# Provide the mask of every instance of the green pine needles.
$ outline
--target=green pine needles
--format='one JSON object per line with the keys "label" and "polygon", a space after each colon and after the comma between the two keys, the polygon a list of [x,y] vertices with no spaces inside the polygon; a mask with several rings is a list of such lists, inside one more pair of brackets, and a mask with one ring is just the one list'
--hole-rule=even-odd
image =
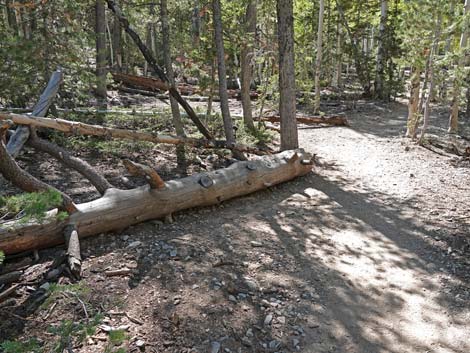
{"label": "green pine needles", "polygon": [[[33,219],[40,222],[44,220],[48,211],[58,207],[62,204],[62,195],[57,191],[53,190],[50,190],[43,192],[25,193],[13,196],[5,197],[0,196],[0,219],[18,219],[22,222],[27,222]],[[63,220],[68,216],[66,212],[59,212],[57,216],[58,220]]]}

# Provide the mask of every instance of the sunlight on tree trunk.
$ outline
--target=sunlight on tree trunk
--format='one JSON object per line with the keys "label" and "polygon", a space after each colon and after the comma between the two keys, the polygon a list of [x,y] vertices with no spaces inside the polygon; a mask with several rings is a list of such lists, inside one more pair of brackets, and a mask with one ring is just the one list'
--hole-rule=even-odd
{"label": "sunlight on tree trunk", "polygon": [[322,49],[323,43],[323,31],[324,9],[324,0],[320,0],[319,19],[318,24],[317,41],[316,46],[317,54],[316,52],[315,75],[315,92],[314,111],[317,115],[320,111],[321,89],[321,81],[320,83],[321,75]]}

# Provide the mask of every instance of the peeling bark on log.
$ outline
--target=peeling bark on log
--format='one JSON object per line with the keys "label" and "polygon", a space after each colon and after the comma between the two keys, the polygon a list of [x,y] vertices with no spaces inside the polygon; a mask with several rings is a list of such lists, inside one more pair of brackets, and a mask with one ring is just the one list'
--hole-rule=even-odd
{"label": "peeling bark on log", "polygon": [[[74,213],[66,220],[60,221],[53,216],[57,211],[52,211],[49,217],[42,224],[10,222],[0,225],[0,247],[7,255],[37,248],[43,248],[63,243],[64,228],[72,223],[81,238],[127,227],[148,220],[162,218],[169,214],[193,207],[213,205],[232,198],[246,195],[273,185],[288,181],[296,177],[307,174],[312,170],[311,155],[301,150],[283,152],[275,155],[264,156],[250,162],[238,162],[226,168],[207,173],[198,174],[185,178],[166,182],[166,187],[162,189],[151,189],[147,186],[129,190],[109,189],[102,198],[86,203],[77,205],[78,212]],[[206,187],[200,184],[202,179],[212,181],[211,185],[206,182]]]}
{"label": "peeling bark on log", "polygon": [[[346,117],[340,116],[297,116],[297,122],[308,125],[325,124],[339,126],[349,126],[349,123]],[[280,116],[266,116],[261,118],[262,121],[268,121],[273,123],[276,122],[280,122]]]}
{"label": "peeling bark on log", "polygon": [[[39,99],[33,110],[32,115],[41,117],[45,116],[57,93],[59,89],[63,77],[61,69],[57,69],[52,75],[47,86],[42,94]],[[8,153],[14,158],[17,156],[28,139],[30,135],[30,131],[28,127],[24,126],[20,126],[15,132],[15,133],[10,139],[7,146]]]}
{"label": "peeling bark on log", "polygon": [[[129,22],[115,2],[111,0],[106,0],[107,3],[110,10],[114,13],[123,29],[124,29],[133,40],[138,47],[151,68],[152,68],[161,80],[168,84],[169,84],[169,80],[162,68],[158,64],[153,54],[142,41],[136,31],[131,27]],[[194,110],[182,96],[176,87],[169,85],[169,92],[178,102],[186,112],[202,134],[208,139],[211,140],[212,136],[210,132],[198,117]]]}
{"label": "peeling bark on log", "polygon": [[92,125],[60,119],[54,119],[21,115],[12,113],[8,114],[0,113],[0,121],[5,120],[11,120],[16,124],[50,128],[67,133],[100,136],[124,139],[147,141],[155,143],[174,144],[172,145],[185,144],[199,148],[228,149],[260,155],[267,153],[259,149],[239,144],[228,144],[226,141],[198,139],[168,135],[162,135],[151,133],[122,129],[104,127],[99,125]]}
{"label": "peeling bark on log", "polygon": [[81,259],[79,237],[77,231],[72,223],[71,225],[66,226],[64,236],[67,247],[67,261],[69,268],[71,272],[77,279],[81,278]]}
{"label": "peeling bark on log", "polygon": [[134,176],[144,176],[152,189],[161,189],[165,187],[165,183],[154,169],[148,166],[133,162],[129,160],[123,160],[123,164],[130,174]]}

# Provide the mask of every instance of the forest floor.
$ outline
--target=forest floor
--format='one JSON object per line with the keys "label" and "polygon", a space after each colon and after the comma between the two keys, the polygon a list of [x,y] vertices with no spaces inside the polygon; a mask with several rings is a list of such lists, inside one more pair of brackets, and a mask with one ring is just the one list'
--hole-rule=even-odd
{"label": "forest floor", "polygon": [[[82,241],[84,264],[82,305],[67,294],[56,296],[57,306],[42,306],[33,314],[25,313],[24,301],[34,288],[23,288],[13,307],[0,308],[0,337],[12,339],[36,336],[45,341],[53,338],[45,329],[65,319],[84,319],[83,305],[91,312],[99,308],[105,315],[99,332],[75,348],[74,352],[111,352],[121,344],[127,351],[164,352],[336,352],[359,353],[470,352],[470,163],[431,152],[403,138],[407,107],[399,103],[384,104],[359,100],[345,112],[352,127],[300,127],[300,146],[317,155],[318,163],[311,175],[213,207],[190,210],[175,214],[173,223],[154,221],[134,226],[118,234],[102,235]],[[66,188],[77,199],[90,199],[89,188],[76,174],[66,174],[55,164],[26,153],[20,160],[34,174],[47,173],[49,183]],[[122,170],[83,154],[116,183],[133,183],[131,178],[122,178]],[[447,120],[446,109],[437,108],[432,118],[432,132],[442,134]],[[126,332],[126,339],[110,347],[106,330],[121,326]],[[39,252],[45,260],[28,270],[30,278],[50,263],[55,250]],[[168,152],[147,153],[145,159],[163,167]],[[105,270],[131,268],[131,276],[106,277]],[[234,102],[233,111],[237,112],[240,104]],[[333,113],[342,106],[328,108]],[[139,152],[127,151],[140,158]]]}

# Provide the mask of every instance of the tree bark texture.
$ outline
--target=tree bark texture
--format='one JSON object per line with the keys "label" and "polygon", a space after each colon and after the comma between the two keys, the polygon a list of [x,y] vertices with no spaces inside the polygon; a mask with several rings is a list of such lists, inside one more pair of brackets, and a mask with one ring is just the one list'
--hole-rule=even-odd
{"label": "tree bark texture", "polygon": [[164,189],[151,189],[147,186],[129,190],[109,189],[102,198],[86,203],[77,205],[78,211],[65,220],[61,221],[52,216],[55,212],[51,212],[51,217],[46,219],[42,224],[10,222],[0,225],[0,248],[5,254],[9,254],[56,245],[64,242],[64,230],[67,225],[73,225],[81,238],[127,227],[148,220],[160,218],[178,211],[198,206],[206,206],[216,204],[232,198],[249,194],[309,173],[312,168],[311,156],[300,149],[296,151],[286,151],[275,155],[265,156],[253,161],[246,161],[234,163],[230,167],[206,173],[196,174],[186,178],[167,182]]}
{"label": "tree bark texture", "polygon": [[222,114],[224,129],[226,139],[229,144],[235,142],[232,119],[231,119],[228,101],[227,85],[225,59],[225,54],[223,38],[222,18],[221,11],[221,5],[220,0],[212,0],[214,30],[214,38],[216,46],[216,52],[218,67],[219,93],[221,110]]}
{"label": "tree bark texture", "polygon": [[107,104],[106,69],[106,17],[105,4],[104,0],[96,0],[95,7],[95,25],[96,47],[96,81],[97,85],[96,94],[98,100],[98,104],[101,109],[106,109]]}
{"label": "tree bark texture", "polygon": [[246,8],[245,19],[245,37],[243,40],[241,52],[241,98],[243,110],[244,122],[245,125],[248,129],[255,130],[255,127],[252,114],[252,110],[250,92],[251,80],[252,82],[253,68],[254,48],[256,33],[257,9],[257,0],[249,0]]}
{"label": "tree bark texture", "polygon": [[320,0],[319,16],[318,27],[316,48],[317,52],[316,51],[315,74],[315,89],[314,110],[315,114],[318,114],[320,110],[320,100],[321,86],[320,82],[321,76],[321,70],[323,39],[323,32],[324,10],[324,0]]}
{"label": "tree bark texture", "polygon": [[295,78],[294,55],[293,11],[293,0],[277,0],[278,37],[279,53],[279,84],[280,98],[279,109],[281,120],[281,150],[294,149],[298,147],[298,136],[296,116]]}

